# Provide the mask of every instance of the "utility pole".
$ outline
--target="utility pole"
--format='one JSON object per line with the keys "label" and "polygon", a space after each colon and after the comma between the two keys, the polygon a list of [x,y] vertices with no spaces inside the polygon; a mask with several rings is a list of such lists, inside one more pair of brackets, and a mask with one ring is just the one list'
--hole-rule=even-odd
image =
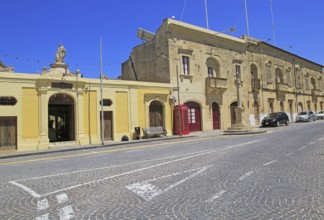
{"label": "utility pole", "polygon": [[206,21],[206,26],[208,30],[209,28],[208,19],[208,15],[207,4],[207,0],[203,1],[205,2],[205,7]]}
{"label": "utility pole", "polygon": [[180,98],[180,93],[179,80],[178,65],[176,65],[177,82],[178,96],[178,104],[179,102],[178,106],[179,104],[178,109],[178,118],[179,134],[181,138],[182,135],[182,130],[181,115],[181,108],[180,103],[181,105]]}
{"label": "utility pole", "polygon": [[249,36],[249,32],[248,17],[247,4],[246,0],[244,0],[245,5],[245,9],[246,23],[246,28],[247,36]]}
{"label": "utility pole", "polygon": [[275,38],[275,33],[274,24],[273,11],[272,4],[272,0],[270,0],[270,6],[271,12],[272,26],[272,30],[273,40],[273,44],[276,45]]}
{"label": "utility pole", "polygon": [[104,144],[104,120],[103,103],[103,87],[102,82],[103,78],[102,73],[102,37],[100,37],[100,87],[101,103],[100,101],[101,105],[101,142],[103,146]]}

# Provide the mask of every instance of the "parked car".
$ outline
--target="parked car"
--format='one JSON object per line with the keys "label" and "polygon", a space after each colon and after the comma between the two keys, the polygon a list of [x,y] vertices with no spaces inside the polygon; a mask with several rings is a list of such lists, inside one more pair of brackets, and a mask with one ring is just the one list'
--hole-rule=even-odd
{"label": "parked car", "polygon": [[300,111],[296,117],[296,122],[306,122],[315,121],[316,119],[316,117],[313,111],[302,111],[301,113]]}
{"label": "parked car", "polygon": [[262,121],[262,127],[270,126],[274,126],[279,127],[281,123],[282,124],[288,125],[289,123],[289,119],[288,115],[284,112],[275,112],[268,114]]}
{"label": "parked car", "polygon": [[322,110],[320,111],[318,111],[316,117],[316,119],[324,119],[324,111]]}

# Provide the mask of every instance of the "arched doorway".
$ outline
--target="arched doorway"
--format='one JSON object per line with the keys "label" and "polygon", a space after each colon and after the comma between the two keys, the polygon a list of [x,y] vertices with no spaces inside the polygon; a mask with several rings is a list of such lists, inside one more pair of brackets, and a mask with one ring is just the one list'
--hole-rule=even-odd
{"label": "arched doorway", "polygon": [[50,142],[71,141],[75,140],[75,130],[74,107],[74,101],[72,97],[66,94],[57,94],[50,97],[48,106],[48,110],[49,132],[48,132]]}
{"label": "arched doorway", "polygon": [[188,102],[184,104],[188,107],[188,113],[189,125],[190,131],[201,131],[201,117],[200,106],[198,103],[194,102]]}
{"label": "arched doorway", "polygon": [[220,113],[218,104],[215,101],[212,105],[213,119],[213,128],[214,130],[219,129],[220,129]]}
{"label": "arched doorway", "polygon": [[303,106],[301,102],[299,102],[297,112],[299,112],[303,111]]}
{"label": "arched doorway", "polygon": [[257,101],[255,101],[254,104],[254,115],[255,125],[259,125],[260,123],[260,118],[259,113],[260,115],[259,110],[259,105]]}
{"label": "arched doorway", "polygon": [[237,102],[233,102],[230,106],[231,123],[231,125],[236,124],[236,118],[235,109],[238,105],[237,106]]}
{"label": "arched doorway", "polygon": [[163,107],[161,103],[157,101],[152,101],[154,102],[151,102],[149,109],[150,127],[156,127],[160,126],[163,127]]}

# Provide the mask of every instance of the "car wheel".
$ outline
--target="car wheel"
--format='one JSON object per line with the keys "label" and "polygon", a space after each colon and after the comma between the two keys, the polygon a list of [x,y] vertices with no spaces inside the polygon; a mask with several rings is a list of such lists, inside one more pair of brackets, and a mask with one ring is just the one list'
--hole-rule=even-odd
{"label": "car wheel", "polygon": [[287,119],[285,125],[288,126],[289,125],[289,121]]}
{"label": "car wheel", "polygon": [[279,127],[280,126],[280,122],[278,120],[276,123],[276,127]]}

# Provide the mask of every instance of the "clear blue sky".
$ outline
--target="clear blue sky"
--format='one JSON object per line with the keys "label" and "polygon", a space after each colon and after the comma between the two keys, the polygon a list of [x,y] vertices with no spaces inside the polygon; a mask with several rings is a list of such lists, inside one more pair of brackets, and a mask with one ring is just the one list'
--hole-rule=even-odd
{"label": "clear blue sky", "polygon": [[[101,35],[103,42],[103,72],[111,78],[117,78],[121,73],[121,63],[128,59],[132,48],[142,42],[136,36],[138,26],[154,33],[165,18],[174,17],[179,20],[202,27],[206,27],[204,0],[54,0],[0,0],[0,58],[7,66],[14,66],[16,72],[33,73],[40,72],[45,65],[49,69],[49,64],[54,62],[57,48],[59,43],[63,44],[68,52],[64,62],[70,64],[69,68],[73,73],[78,68],[85,77],[97,78],[100,72],[99,61],[99,44]],[[324,0],[272,0],[275,36],[276,46],[317,63],[324,65],[324,31],[323,18]],[[225,31],[232,27],[238,28],[232,35],[237,36],[246,35],[246,29],[244,5],[244,0],[207,0],[209,24],[209,29],[217,31]],[[246,0],[248,12],[250,36],[256,38],[273,43],[270,0]]]}

